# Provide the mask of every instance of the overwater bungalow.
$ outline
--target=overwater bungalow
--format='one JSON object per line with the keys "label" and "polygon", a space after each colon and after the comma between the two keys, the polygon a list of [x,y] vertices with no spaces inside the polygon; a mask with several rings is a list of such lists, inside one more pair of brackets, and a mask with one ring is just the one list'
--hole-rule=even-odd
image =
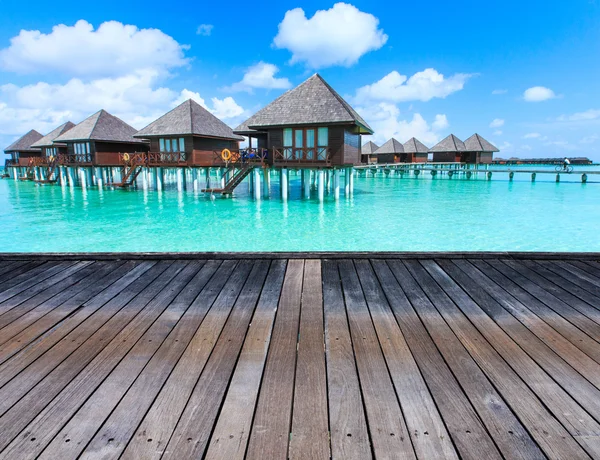
{"label": "overwater bungalow", "polygon": [[56,158],[61,154],[67,154],[67,143],[55,142],[55,139],[77,125],[69,121],[61,125],[33,144],[32,147],[41,149],[41,155],[43,159]]}
{"label": "overwater bungalow", "polygon": [[402,157],[401,162],[410,163],[423,163],[427,162],[429,150],[430,149],[417,139],[413,137],[403,144],[404,153]]}
{"label": "overwater bungalow", "polygon": [[451,134],[445,138],[428,151],[433,154],[433,162],[461,162],[461,154],[466,151],[465,144],[453,134]]}
{"label": "overwater bungalow", "polygon": [[40,158],[42,153],[40,147],[35,147],[32,145],[44,137],[37,131],[32,129],[14,142],[11,145],[4,149],[4,153],[12,157],[7,161],[7,165],[18,166],[28,166],[30,158]]}
{"label": "overwater bungalow", "polygon": [[473,164],[488,164],[492,163],[494,152],[499,152],[499,149],[478,134],[476,133],[464,141],[465,149],[461,156],[461,162]]}
{"label": "overwater bungalow", "polygon": [[239,150],[239,142],[245,140],[242,136],[234,134],[231,128],[195,101],[189,99],[136,133],[133,138],[148,140],[150,147],[150,164],[201,166],[213,166],[215,155],[224,150]]}
{"label": "overwater bungalow", "polygon": [[402,157],[404,153],[404,149],[403,144],[396,140],[395,138],[391,138],[385,143],[375,151],[373,155],[376,157],[376,162],[384,164],[391,163],[395,163],[402,162]]}
{"label": "overwater bungalow", "polygon": [[82,166],[121,166],[120,153],[148,152],[148,144],[144,141],[133,137],[137,130],[117,117],[110,114],[104,110],[100,110],[67,131],[55,138],[53,144],[66,144],[67,152],[62,158],[61,163],[65,165]]}
{"label": "overwater bungalow", "polygon": [[363,164],[374,163],[376,162],[376,157],[373,153],[380,147],[372,141],[369,141],[362,146],[361,151],[361,160]]}
{"label": "overwater bungalow", "polygon": [[233,132],[256,140],[258,149],[268,149],[268,163],[276,167],[337,167],[357,165],[361,163],[361,135],[369,135],[374,132],[365,121],[319,74],[315,74],[297,87],[288,91],[235,128]]}

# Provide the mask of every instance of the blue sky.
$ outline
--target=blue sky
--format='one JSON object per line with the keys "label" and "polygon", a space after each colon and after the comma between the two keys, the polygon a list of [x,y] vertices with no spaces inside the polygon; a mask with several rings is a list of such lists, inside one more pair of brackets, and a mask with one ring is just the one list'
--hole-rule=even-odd
{"label": "blue sky", "polygon": [[578,0],[555,2],[525,0],[481,3],[473,1],[399,2],[353,1],[348,3],[283,1],[276,4],[239,2],[163,2],[20,2],[4,0],[0,17],[0,143],[3,147],[32,127],[44,134],[65,121],[78,122],[102,107],[139,128],[191,96],[233,127],[283,92],[317,71],[358,110],[377,132],[371,139],[380,144],[392,136],[403,142],[414,135],[430,146],[451,132],[463,139],[477,131],[501,149],[501,157],[588,156],[600,162],[600,61],[600,6],[597,1]]}

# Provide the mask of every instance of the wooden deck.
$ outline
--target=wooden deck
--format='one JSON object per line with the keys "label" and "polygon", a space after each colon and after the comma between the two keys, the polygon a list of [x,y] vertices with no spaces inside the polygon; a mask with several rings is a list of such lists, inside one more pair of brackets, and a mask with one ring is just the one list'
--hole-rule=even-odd
{"label": "wooden deck", "polygon": [[600,458],[600,262],[588,259],[444,258],[270,259],[265,258],[186,260],[0,260],[0,458],[89,459],[190,459],[325,459],[412,458],[425,459]]}

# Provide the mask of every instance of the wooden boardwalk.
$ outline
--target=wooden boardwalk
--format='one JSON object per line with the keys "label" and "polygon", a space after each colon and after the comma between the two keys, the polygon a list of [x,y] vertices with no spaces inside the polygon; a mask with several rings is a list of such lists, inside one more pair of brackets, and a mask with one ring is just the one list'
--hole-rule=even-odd
{"label": "wooden boardwalk", "polygon": [[589,259],[443,258],[275,259],[257,258],[191,260],[0,260],[0,459],[180,459],[392,459],[600,458],[600,262]]}

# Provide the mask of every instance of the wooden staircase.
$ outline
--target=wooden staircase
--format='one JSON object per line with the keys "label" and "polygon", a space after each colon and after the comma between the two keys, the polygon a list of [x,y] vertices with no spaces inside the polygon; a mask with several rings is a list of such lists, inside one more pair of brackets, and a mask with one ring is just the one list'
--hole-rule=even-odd
{"label": "wooden staircase", "polygon": [[34,158],[30,158],[28,162],[27,168],[24,176],[17,177],[21,181],[29,181],[33,180],[34,173],[34,169],[36,165]]}
{"label": "wooden staircase", "polygon": [[[254,167],[250,164],[244,164],[228,181],[223,188],[210,188],[202,189],[202,192],[213,193],[219,193],[223,195],[228,195],[232,194],[234,190],[251,172]],[[229,169],[234,171],[235,166]]]}
{"label": "wooden staircase", "polygon": [[134,158],[130,162],[125,162],[121,170],[121,182],[108,183],[107,186],[111,186],[125,188],[129,187],[135,184],[136,179],[142,170],[143,164],[144,163],[139,161]]}
{"label": "wooden staircase", "polygon": [[38,179],[34,181],[37,183],[56,183],[58,179],[58,176],[54,174],[57,172],[58,160],[57,158],[53,158],[49,160],[46,170],[46,176],[45,174],[46,179]]}

